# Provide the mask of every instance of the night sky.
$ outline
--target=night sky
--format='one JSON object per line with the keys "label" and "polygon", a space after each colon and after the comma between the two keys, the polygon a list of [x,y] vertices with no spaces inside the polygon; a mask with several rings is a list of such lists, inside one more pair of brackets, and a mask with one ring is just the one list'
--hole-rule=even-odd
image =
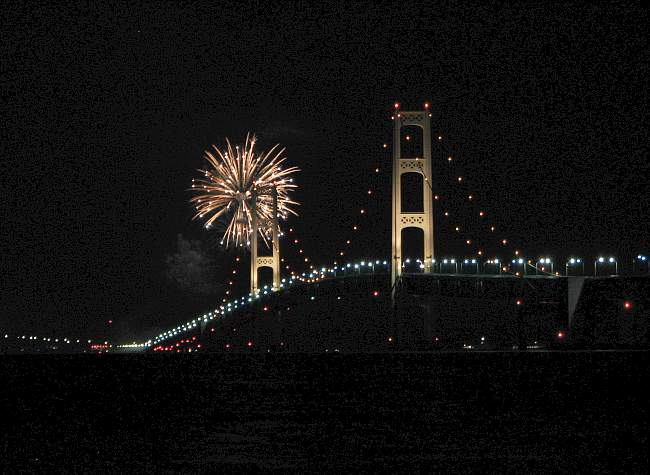
{"label": "night sky", "polygon": [[[389,8],[340,5],[317,9],[306,3],[262,7],[216,2],[210,6],[156,4],[111,8],[11,6],[3,9],[1,79],[4,111],[2,155],[0,331],[73,337],[152,336],[169,324],[180,322],[220,303],[236,255],[218,250],[219,238],[192,219],[188,188],[202,162],[202,153],[211,143],[222,144],[225,136],[241,141],[248,130],[257,133],[261,149],[279,142],[287,147],[288,163],[299,166],[300,216],[287,223],[313,263],[332,263],[348,238],[354,239],[345,258],[386,257],[390,254],[390,152],[392,103],[400,100],[403,110],[420,109],[425,99],[431,103],[433,135],[445,138],[433,146],[434,190],[445,198],[436,204],[436,254],[462,257],[476,251],[464,241],[469,237],[490,254],[508,258],[519,248],[526,256],[612,253],[626,259],[635,252],[649,252],[650,164],[648,160],[648,11],[635,1],[605,5],[526,3],[509,5],[407,5],[402,1]],[[207,266],[188,283],[169,276],[180,242]],[[248,264],[243,253],[234,290],[237,296],[248,286]],[[471,210],[485,209],[499,233],[489,236]],[[286,262],[299,269],[297,247],[282,243]],[[449,149],[455,158],[452,170],[446,160]],[[444,220],[442,210],[450,210],[455,220]],[[515,246],[498,247],[502,236]],[[452,232],[458,221],[467,233]],[[465,178],[461,186],[452,182],[458,174]],[[467,203],[468,192],[476,195],[475,203]]]}

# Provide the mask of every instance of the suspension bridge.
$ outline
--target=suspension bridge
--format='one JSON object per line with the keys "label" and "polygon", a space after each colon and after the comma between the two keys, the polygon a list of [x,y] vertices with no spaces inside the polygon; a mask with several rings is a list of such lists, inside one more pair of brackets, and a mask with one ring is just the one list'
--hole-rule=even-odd
{"label": "suspension bridge", "polygon": [[[341,261],[344,251],[330,264],[282,277],[277,200],[275,194],[270,257],[261,255],[257,239],[251,241],[249,294],[227,301],[199,316],[174,326],[144,342],[112,346],[107,342],[94,342],[93,351],[129,352],[138,351],[169,352],[240,351],[377,351],[401,349],[429,350],[439,348],[461,349],[548,348],[570,345],[589,347],[642,346],[650,345],[650,261],[645,254],[638,254],[625,264],[613,256],[573,257],[561,263],[548,256],[530,260],[517,250],[511,259],[488,258],[482,249],[476,249],[472,258],[438,257],[434,254],[434,205],[440,198],[433,188],[431,117],[428,103],[421,110],[403,111],[397,103],[393,112],[391,231],[391,255],[347,263]],[[27,340],[35,345],[50,344],[51,338],[5,334],[5,340],[24,345]],[[404,233],[418,231],[420,248],[409,256],[404,251]],[[272,283],[260,287],[259,270],[271,268]],[[478,210],[478,218],[485,218],[485,211]],[[253,218],[254,231],[259,222]],[[504,237],[499,244],[509,244]]]}
{"label": "suspension bridge", "polygon": [[[480,249],[473,258],[435,257],[433,204],[440,198],[433,190],[431,119],[428,103],[421,110],[404,111],[396,104],[393,112],[391,256],[346,263],[335,260],[332,264],[282,278],[279,240],[274,236],[272,256],[259,256],[257,243],[253,242],[251,248],[250,293],[158,335],[147,344],[155,352],[228,351],[353,351],[358,350],[456,348],[544,348],[571,343],[589,345],[647,344],[650,286],[647,257],[639,253],[626,268],[626,275],[620,275],[620,264],[614,256],[597,256],[587,263],[583,258],[571,257],[560,269],[551,257],[542,257],[533,261],[517,253],[512,259],[486,258]],[[421,233],[419,258],[405,257],[403,242],[404,233],[415,229]],[[272,268],[273,284],[258,288],[258,270],[264,267]],[[414,175],[420,176],[413,189],[406,190]],[[406,196],[404,190],[416,195],[415,201]],[[414,128],[416,133],[403,133]],[[272,228],[278,229],[277,219]]]}

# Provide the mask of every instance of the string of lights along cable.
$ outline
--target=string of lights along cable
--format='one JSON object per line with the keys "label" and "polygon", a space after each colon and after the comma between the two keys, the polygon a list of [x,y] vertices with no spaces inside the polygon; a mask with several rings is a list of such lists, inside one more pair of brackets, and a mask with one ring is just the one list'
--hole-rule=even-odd
{"label": "string of lights along cable", "polygon": [[[460,260],[456,258],[438,259],[435,264],[476,264],[485,258],[487,254],[484,247],[480,246],[477,238],[471,236],[469,226],[474,224],[493,236],[491,239],[501,248],[514,254],[516,265],[522,259],[520,250],[509,251],[513,247],[506,235],[499,236],[496,224],[492,221],[486,208],[479,205],[479,199],[476,192],[469,191],[471,180],[460,171],[459,161],[441,132],[434,137],[443,148],[443,162],[452,169],[453,179],[452,184],[463,199],[459,205],[466,208],[470,206],[476,221],[465,226],[454,219],[460,214],[454,211],[454,197],[445,195],[435,190],[432,178],[425,174],[424,183],[431,189],[434,202],[434,211],[437,223],[446,225],[447,229],[460,236],[467,249],[466,257]],[[362,228],[365,221],[373,211],[379,210],[376,204],[377,197],[372,180],[373,176],[389,170],[377,162],[368,173],[369,178],[364,186],[366,201],[357,211],[354,223],[343,238],[337,257],[342,258],[350,253],[353,245],[357,242],[354,238]],[[496,257],[489,259],[491,267],[497,264],[501,272],[508,273],[512,270],[508,262]],[[416,138],[412,132],[401,133],[402,142],[408,144],[415,142]],[[401,117],[401,102],[394,102],[391,120]],[[423,109],[431,118],[430,103],[424,102]],[[382,146],[384,153],[389,154],[391,148],[385,141]],[[531,267],[533,260],[525,259],[525,267]],[[547,272],[547,267],[540,266],[538,272]],[[516,269],[511,272],[516,275],[524,273]],[[472,235],[479,235],[482,230],[476,229]],[[417,258],[417,263],[424,269],[424,264]],[[385,162],[390,161],[390,155],[385,155]],[[422,160],[417,155],[414,160]]]}

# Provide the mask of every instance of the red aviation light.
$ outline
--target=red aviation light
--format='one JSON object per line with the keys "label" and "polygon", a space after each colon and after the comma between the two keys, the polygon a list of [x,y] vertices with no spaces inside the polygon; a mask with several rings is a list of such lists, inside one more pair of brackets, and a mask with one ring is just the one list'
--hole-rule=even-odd
{"label": "red aviation light", "polygon": [[633,305],[631,301],[625,301],[623,305],[626,310],[631,310],[633,307]]}

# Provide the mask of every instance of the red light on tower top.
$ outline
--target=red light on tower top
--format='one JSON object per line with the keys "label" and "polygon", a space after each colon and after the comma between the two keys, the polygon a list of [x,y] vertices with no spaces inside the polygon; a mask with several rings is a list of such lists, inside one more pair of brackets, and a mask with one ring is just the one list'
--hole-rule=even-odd
{"label": "red light on tower top", "polygon": [[623,307],[627,310],[629,310],[633,308],[633,306],[632,302],[628,301],[625,301]]}
{"label": "red light on tower top", "polygon": [[394,104],[394,108],[397,109],[401,108],[400,107],[400,103],[399,102],[395,102]]}
{"label": "red light on tower top", "polygon": [[424,108],[427,110],[428,110],[430,106],[429,102],[425,102],[424,104]]}

